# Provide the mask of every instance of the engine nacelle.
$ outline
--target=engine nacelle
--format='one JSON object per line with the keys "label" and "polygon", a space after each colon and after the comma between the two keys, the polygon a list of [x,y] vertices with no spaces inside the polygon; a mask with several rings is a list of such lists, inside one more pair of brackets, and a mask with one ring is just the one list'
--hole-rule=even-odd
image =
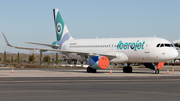
{"label": "engine nacelle", "polygon": [[89,66],[90,66],[95,69],[106,69],[109,65],[109,59],[105,56],[94,56],[90,57],[90,59],[88,60]]}

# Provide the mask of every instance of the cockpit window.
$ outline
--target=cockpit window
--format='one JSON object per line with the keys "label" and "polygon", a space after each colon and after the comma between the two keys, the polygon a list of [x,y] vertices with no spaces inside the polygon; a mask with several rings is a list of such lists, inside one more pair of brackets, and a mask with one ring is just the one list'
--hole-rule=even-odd
{"label": "cockpit window", "polygon": [[159,43],[159,45],[158,43],[156,47],[174,47],[174,45],[173,44],[163,43]]}
{"label": "cockpit window", "polygon": [[171,43],[171,47],[174,47],[173,43],[172,45]]}
{"label": "cockpit window", "polygon": [[165,47],[171,47],[171,45],[169,44],[165,44]]}
{"label": "cockpit window", "polygon": [[164,44],[161,44],[160,47],[164,47]]}
{"label": "cockpit window", "polygon": [[159,44],[158,43],[156,47],[159,47],[161,45]]}

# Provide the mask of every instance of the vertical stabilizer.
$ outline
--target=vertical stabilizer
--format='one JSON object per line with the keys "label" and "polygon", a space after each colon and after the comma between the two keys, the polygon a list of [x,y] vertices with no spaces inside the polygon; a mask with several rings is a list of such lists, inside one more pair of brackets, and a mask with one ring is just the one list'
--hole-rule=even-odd
{"label": "vertical stabilizer", "polygon": [[62,45],[66,40],[73,39],[69,33],[69,32],[66,25],[63,20],[61,15],[59,11],[59,9],[53,9],[54,18],[55,26],[57,41],[58,41],[60,42],[56,43],[60,45],[60,49]]}

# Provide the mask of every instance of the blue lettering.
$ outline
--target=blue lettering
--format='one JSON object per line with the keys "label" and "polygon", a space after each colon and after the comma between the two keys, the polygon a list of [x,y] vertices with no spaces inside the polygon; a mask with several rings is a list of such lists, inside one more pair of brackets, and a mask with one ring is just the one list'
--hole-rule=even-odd
{"label": "blue lettering", "polygon": [[130,43],[132,42],[127,43],[129,42],[124,43],[121,41],[120,40],[117,46],[117,49],[125,49],[123,50],[129,49],[130,46],[130,50],[131,49],[135,51],[140,49],[144,49],[144,47],[145,41],[141,42],[140,43],[138,39],[136,43]]}
{"label": "blue lettering", "polygon": [[141,43],[142,42],[138,43],[137,49],[141,49]]}
{"label": "blue lettering", "polygon": [[125,43],[124,45],[124,49],[129,49],[128,44],[129,43]]}
{"label": "blue lettering", "polygon": [[142,45],[142,49],[144,49],[144,47],[143,47],[145,43],[145,40]]}
{"label": "blue lettering", "polygon": [[133,43],[132,42],[131,47],[132,50],[135,49],[135,43]]}

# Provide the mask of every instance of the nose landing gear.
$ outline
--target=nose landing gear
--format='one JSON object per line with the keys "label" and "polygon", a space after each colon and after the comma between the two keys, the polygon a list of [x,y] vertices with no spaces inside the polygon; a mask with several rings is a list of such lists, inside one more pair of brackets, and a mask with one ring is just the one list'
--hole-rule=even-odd
{"label": "nose landing gear", "polygon": [[159,74],[159,69],[157,68],[157,64],[153,63],[144,63],[144,66],[147,68],[152,69],[154,74]]}
{"label": "nose landing gear", "polygon": [[153,71],[155,75],[156,74],[159,74],[159,69],[157,69]]}

